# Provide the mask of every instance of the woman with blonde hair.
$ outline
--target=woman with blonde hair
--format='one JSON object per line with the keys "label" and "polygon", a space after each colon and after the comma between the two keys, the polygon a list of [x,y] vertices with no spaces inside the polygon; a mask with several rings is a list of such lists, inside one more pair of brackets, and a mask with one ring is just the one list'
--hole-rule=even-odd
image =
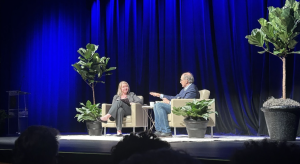
{"label": "woman with blonde hair", "polygon": [[130,88],[128,83],[124,81],[121,81],[118,86],[117,96],[116,94],[113,98],[112,105],[110,109],[106,115],[102,117],[98,120],[104,123],[107,123],[108,118],[109,119],[112,121],[116,121],[117,134],[118,136],[122,136],[122,127],[123,117],[129,115],[131,115],[131,107],[130,107],[132,103],[138,103],[142,104],[142,100],[138,97],[137,97],[135,93],[131,92],[130,93]]}

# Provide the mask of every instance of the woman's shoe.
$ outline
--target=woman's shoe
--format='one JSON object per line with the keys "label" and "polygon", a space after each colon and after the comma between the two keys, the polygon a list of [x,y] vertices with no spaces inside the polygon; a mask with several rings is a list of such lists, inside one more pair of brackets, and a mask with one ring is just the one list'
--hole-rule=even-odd
{"label": "woman's shoe", "polygon": [[103,123],[107,123],[107,119],[106,121],[101,120],[101,117],[95,119],[98,119],[96,120]]}

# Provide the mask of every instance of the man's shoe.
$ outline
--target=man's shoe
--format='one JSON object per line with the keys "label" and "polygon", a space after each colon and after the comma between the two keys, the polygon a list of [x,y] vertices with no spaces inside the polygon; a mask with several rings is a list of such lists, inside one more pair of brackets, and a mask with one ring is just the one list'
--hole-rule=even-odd
{"label": "man's shoe", "polygon": [[155,131],[154,134],[159,137],[161,134],[161,132],[159,131]]}
{"label": "man's shoe", "polygon": [[161,133],[159,137],[172,137],[172,133],[171,132],[169,133]]}

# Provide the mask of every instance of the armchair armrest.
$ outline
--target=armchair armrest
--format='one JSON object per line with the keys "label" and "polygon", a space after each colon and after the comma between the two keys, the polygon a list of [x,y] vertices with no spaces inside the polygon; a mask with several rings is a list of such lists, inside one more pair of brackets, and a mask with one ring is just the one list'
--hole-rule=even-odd
{"label": "armchair armrest", "polygon": [[171,102],[171,113],[173,109],[173,107],[181,107],[186,105],[186,102],[191,102],[195,99],[172,99]]}
{"label": "armchair armrest", "polygon": [[136,118],[137,119],[133,119],[132,122],[135,126],[137,124],[141,124],[142,121],[143,123],[143,118],[139,117],[142,116],[143,116],[144,113],[142,112],[144,112],[142,108],[142,105],[138,103],[131,103],[131,116],[132,118]]}

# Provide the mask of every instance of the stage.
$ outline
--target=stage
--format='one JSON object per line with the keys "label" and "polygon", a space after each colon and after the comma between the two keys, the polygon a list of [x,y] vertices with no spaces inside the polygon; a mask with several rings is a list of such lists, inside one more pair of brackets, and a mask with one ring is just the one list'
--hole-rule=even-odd
{"label": "stage", "polygon": [[[259,141],[270,137],[266,136],[243,136],[215,135],[212,139],[209,134],[204,137],[206,138],[190,138],[186,135],[178,135],[171,138],[162,138],[162,140],[169,142],[172,148],[176,150],[184,150],[192,156],[196,158],[203,163],[228,163],[231,156],[236,150],[243,149],[243,144],[245,141],[254,140]],[[76,135],[61,135],[59,138],[60,147],[59,149],[59,153],[62,158],[63,163],[99,163],[99,160],[105,162],[109,163],[110,159],[110,153],[111,147],[117,144],[122,138],[114,135],[100,136]],[[1,160],[6,156],[6,160],[0,161],[1,162],[9,162],[9,160],[14,143],[17,137],[0,137],[0,150]],[[293,143],[300,145],[300,138],[298,137]]]}

